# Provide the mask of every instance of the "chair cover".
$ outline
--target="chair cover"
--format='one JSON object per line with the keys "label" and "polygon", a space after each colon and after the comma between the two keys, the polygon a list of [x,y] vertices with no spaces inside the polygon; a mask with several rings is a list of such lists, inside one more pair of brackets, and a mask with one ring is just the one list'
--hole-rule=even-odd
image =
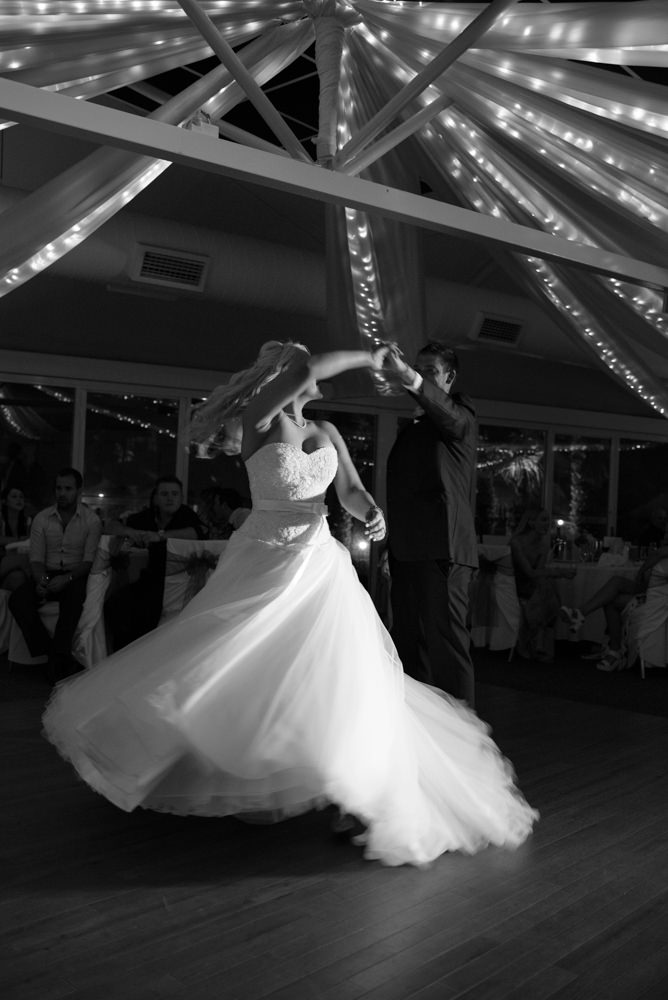
{"label": "chair cover", "polygon": [[632,664],[639,656],[644,666],[663,667],[668,666],[668,558],[657,563],[652,572],[645,600],[632,602],[625,617],[625,640],[627,651],[628,663]]}

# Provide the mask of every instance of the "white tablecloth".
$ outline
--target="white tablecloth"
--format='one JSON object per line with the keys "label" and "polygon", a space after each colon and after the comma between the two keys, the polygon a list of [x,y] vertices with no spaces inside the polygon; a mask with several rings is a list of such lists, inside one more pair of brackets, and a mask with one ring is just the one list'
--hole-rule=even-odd
{"label": "white tablecloth", "polygon": [[470,596],[471,626],[471,639],[474,646],[488,646],[491,650],[509,649],[515,645],[520,623],[520,608],[515,587],[509,544],[483,543],[478,545],[478,553],[481,567],[472,584]]}

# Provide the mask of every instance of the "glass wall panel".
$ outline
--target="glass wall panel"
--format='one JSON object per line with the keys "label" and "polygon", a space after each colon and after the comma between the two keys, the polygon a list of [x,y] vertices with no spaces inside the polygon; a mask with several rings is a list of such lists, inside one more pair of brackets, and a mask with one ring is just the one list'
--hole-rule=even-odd
{"label": "glass wall panel", "polygon": [[147,504],[155,479],[164,474],[173,475],[175,470],[178,420],[178,400],[123,394],[113,395],[90,392],[87,397],[84,475],[85,484],[84,498],[106,521],[123,513],[140,509]]}
{"label": "glass wall panel", "polygon": [[480,425],[478,431],[477,457],[476,530],[479,535],[510,535],[526,507],[541,505],[543,501],[545,470],[545,433],[537,430],[487,425]]}
{"label": "glass wall panel", "polygon": [[633,439],[621,439],[619,461],[618,514],[618,534],[635,545],[644,547],[660,541],[668,519],[668,443]]}
{"label": "glass wall panel", "polygon": [[580,542],[586,539],[585,533],[598,541],[610,533],[607,523],[611,446],[610,439],[564,434],[556,434],[554,450],[553,518],[563,522],[563,536]]}
{"label": "glass wall panel", "polygon": [[31,514],[53,503],[53,487],[56,471],[72,464],[72,439],[74,408],[74,390],[6,382],[0,385],[0,484],[3,490],[9,486],[18,486],[25,493],[27,510]]}

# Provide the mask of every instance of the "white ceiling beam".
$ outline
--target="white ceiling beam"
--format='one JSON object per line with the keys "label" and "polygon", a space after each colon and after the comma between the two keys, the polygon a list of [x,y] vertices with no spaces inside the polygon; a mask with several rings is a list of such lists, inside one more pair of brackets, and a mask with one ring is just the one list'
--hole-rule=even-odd
{"label": "white ceiling beam", "polygon": [[242,88],[257,111],[291,156],[298,160],[310,162],[310,158],[293,132],[267,97],[255,79],[220,33],[213,21],[199,6],[196,0],[178,0],[179,4],[218,58],[229,71]]}
{"label": "white ceiling beam", "polygon": [[422,70],[364,125],[359,129],[339,151],[335,158],[335,167],[347,164],[358,150],[362,149],[391,123],[421,93],[440,76],[465,52],[474,45],[493,25],[504,12],[517,3],[517,0],[491,0],[457,37],[452,41]]}
{"label": "white ceiling beam", "polygon": [[665,292],[668,287],[668,269],[616,253],[564,240],[543,232],[417,195],[254,149],[196,134],[181,128],[0,78],[0,114],[12,121],[159,158],[293,194],[366,211],[454,236],[611,276]]}

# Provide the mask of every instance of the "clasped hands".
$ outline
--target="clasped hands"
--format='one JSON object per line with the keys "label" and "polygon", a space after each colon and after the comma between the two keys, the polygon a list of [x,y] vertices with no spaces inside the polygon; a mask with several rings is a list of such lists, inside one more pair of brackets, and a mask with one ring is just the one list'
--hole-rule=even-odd
{"label": "clasped hands", "polygon": [[161,537],[157,531],[135,529],[130,527],[125,527],[123,531],[123,536],[126,540],[131,542],[133,547],[139,548],[143,548],[152,543],[160,541]]}
{"label": "clasped hands", "polygon": [[49,597],[57,594],[64,589],[71,582],[70,575],[59,574],[48,579],[42,578],[36,585],[36,593],[39,600],[44,601]]}
{"label": "clasped hands", "polygon": [[382,341],[371,353],[372,368],[377,371],[385,370],[391,372],[407,385],[409,386],[415,374],[413,370],[403,359],[403,353],[394,341]]}

